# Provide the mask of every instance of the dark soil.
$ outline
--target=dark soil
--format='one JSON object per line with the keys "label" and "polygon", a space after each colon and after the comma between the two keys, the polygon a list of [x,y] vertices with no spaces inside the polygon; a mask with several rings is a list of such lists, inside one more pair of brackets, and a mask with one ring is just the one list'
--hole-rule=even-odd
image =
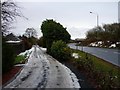
{"label": "dark soil", "polygon": [[9,81],[11,79],[18,73],[21,68],[21,67],[14,66],[10,71],[2,75],[2,85],[3,85]]}
{"label": "dark soil", "polygon": [[67,61],[63,62],[60,62],[69,68],[74,74],[75,72],[75,74],[79,80],[79,85],[80,83],[81,88],[95,88],[94,81],[94,80],[89,79],[87,75],[85,74],[88,74],[84,72],[79,70],[79,69],[74,66],[76,65],[73,65],[73,63]]}

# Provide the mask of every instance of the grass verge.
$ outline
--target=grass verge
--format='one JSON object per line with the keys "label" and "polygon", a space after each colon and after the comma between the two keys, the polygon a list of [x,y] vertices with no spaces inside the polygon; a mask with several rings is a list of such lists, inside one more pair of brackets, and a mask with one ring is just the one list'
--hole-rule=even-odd
{"label": "grass verge", "polygon": [[97,57],[88,53],[83,52],[78,50],[71,49],[72,51],[72,53],[77,53],[79,54],[79,58],[75,59],[76,58],[72,59],[72,61],[79,69],[84,71],[87,72],[88,77],[93,79],[96,83],[96,88],[120,88],[120,67],[118,67],[112,64],[105,61],[104,60]]}
{"label": "grass verge", "polygon": [[14,64],[20,64],[25,63],[25,56],[23,55],[18,55],[15,59]]}

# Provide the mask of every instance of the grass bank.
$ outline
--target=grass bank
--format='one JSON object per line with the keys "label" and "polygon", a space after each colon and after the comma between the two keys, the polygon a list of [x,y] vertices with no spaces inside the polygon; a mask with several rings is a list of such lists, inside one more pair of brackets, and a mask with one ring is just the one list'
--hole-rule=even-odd
{"label": "grass bank", "polygon": [[120,88],[120,67],[118,67],[112,64],[105,61],[104,60],[97,57],[88,53],[83,52],[78,50],[71,49],[72,51],[72,53],[78,53],[79,57],[79,58],[76,59],[74,58],[71,59],[73,64],[81,71],[85,72],[87,76],[91,79],[95,81],[96,85],[95,87],[98,88]]}

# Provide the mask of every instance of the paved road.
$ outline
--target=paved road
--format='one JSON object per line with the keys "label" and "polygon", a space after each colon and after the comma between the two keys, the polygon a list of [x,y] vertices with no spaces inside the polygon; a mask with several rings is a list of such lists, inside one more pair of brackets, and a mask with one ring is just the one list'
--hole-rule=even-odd
{"label": "paved road", "polygon": [[29,58],[27,63],[21,71],[19,75],[11,82],[4,87],[5,88],[80,88],[80,86],[78,82],[78,80],[75,74],[68,68],[53,58],[42,51],[40,47],[36,46],[34,46],[34,48]]}
{"label": "paved road", "polygon": [[80,46],[76,47],[75,44],[76,43],[72,43],[68,45],[70,46],[70,48],[76,49],[76,48],[80,50],[84,50],[83,51],[94,55],[107,61],[111,63],[120,67],[120,50],[114,49],[98,48],[94,47],[90,47],[82,46],[84,47]]}

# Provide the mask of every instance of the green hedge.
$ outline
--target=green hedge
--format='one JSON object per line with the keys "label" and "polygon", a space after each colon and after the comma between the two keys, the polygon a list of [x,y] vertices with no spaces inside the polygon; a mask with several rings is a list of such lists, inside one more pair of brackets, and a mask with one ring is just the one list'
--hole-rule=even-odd
{"label": "green hedge", "polygon": [[71,56],[71,51],[69,47],[61,40],[54,42],[53,43],[51,47],[51,52],[50,52],[52,56],[60,61],[68,60]]}
{"label": "green hedge", "polygon": [[2,72],[4,73],[8,71],[13,67],[15,58],[14,51],[13,47],[9,45],[6,43],[4,38],[3,37],[2,44]]}

